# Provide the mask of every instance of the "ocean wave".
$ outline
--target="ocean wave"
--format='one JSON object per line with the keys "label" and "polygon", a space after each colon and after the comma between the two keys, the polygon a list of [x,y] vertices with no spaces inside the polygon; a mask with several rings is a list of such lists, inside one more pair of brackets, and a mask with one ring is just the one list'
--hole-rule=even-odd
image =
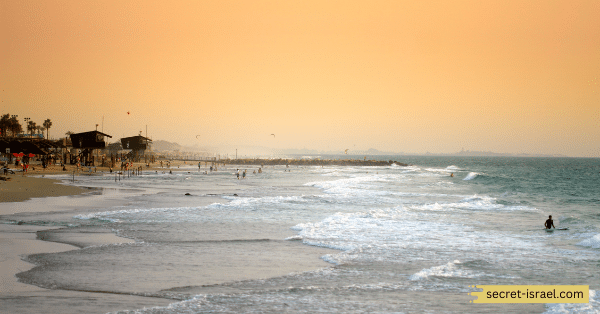
{"label": "ocean wave", "polygon": [[435,261],[445,257],[447,252],[454,252],[459,251],[466,256],[473,256],[496,251],[499,246],[507,253],[500,258],[514,258],[520,260],[525,258],[522,253],[524,249],[531,253],[542,249],[530,239],[526,239],[516,236],[498,232],[493,233],[477,232],[470,227],[459,224],[455,224],[421,220],[426,215],[432,215],[413,211],[403,205],[395,208],[381,209],[374,209],[367,212],[343,213],[339,212],[317,222],[296,224],[292,229],[298,231],[298,236],[293,239],[301,239],[304,244],[340,250],[343,251],[330,257],[336,264],[381,262],[400,263],[416,259]]}
{"label": "ocean wave", "polygon": [[456,166],[452,165],[445,168],[426,168],[423,170],[430,172],[435,172],[433,173],[440,172],[447,173],[454,172],[462,170]]}
{"label": "ocean wave", "polygon": [[593,248],[600,248],[600,234],[597,234],[591,238],[584,240],[578,243],[577,244],[577,245],[590,247]]}
{"label": "ocean wave", "polygon": [[560,221],[561,224],[576,224],[581,222],[582,220],[576,217],[570,216],[572,217],[561,218]]}
{"label": "ocean wave", "polygon": [[462,180],[466,180],[466,181],[475,179],[476,178],[480,175],[482,174],[475,172],[471,172]]}
{"label": "ocean wave", "polygon": [[441,168],[425,168],[424,170],[428,172],[435,172],[433,173],[444,172],[444,173],[451,172],[449,170]]}
{"label": "ocean wave", "polygon": [[458,202],[446,203],[438,203],[438,202],[430,204],[416,205],[409,206],[410,209],[417,210],[426,210],[428,211],[433,210],[435,211],[452,210],[460,209],[465,210],[496,210],[519,211],[535,211],[535,208],[524,206],[508,206],[498,203],[496,198],[485,196],[473,195],[473,196],[464,198]]}
{"label": "ocean wave", "polygon": [[[172,208],[148,208],[140,209],[140,208],[111,211],[107,211],[88,214],[83,214],[74,216],[75,219],[88,220],[92,220],[94,219],[116,223],[127,221],[139,222],[140,221],[156,221],[157,217],[161,217],[164,220],[168,220],[172,213],[186,211],[195,211],[201,208],[197,207],[174,207]],[[156,214],[158,213],[162,214],[160,216]]]}
{"label": "ocean wave", "polygon": [[573,313],[594,314],[600,313],[600,294],[598,291],[589,289],[589,303],[568,303],[560,304],[547,303],[546,306],[547,310],[543,314]]}
{"label": "ocean wave", "polygon": [[277,196],[255,197],[246,197],[224,196],[223,198],[228,200],[231,202],[223,203],[214,203],[208,206],[208,208],[215,209],[229,208],[244,209],[251,209],[258,208],[258,206],[270,205],[287,204],[295,203],[299,204],[303,204],[311,201],[312,197],[303,196]]}
{"label": "ocean wave", "polygon": [[406,173],[415,172],[421,170],[419,167],[415,166],[407,166],[405,167],[399,167],[403,170],[402,173]]}
{"label": "ocean wave", "polygon": [[434,277],[451,277],[470,278],[474,278],[481,277],[484,273],[476,273],[472,271],[468,270],[460,269],[457,265],[462,263],[458,260],[454,260],[453,262],[450,262],[444,265],[432,267],[427,269],[424,269],[410,276],[408,280],[414,281],[423,280],[433,276]]}
{"label": "ocean wave", "polygon": [[380,203],[383,201],[382,197],[393,196],[398,196],[394,190],[380,188],[388,182],[397,182],[403,179],[403,175],[379,175],[375,174],[366,176],[363,174],[355,177],[329,181],[322,181],[310,182],[303,184],[306,186],[311,186],[321,189],[324,193],[336,198],[339,201],[347,201],[350,199],[358,199],[366,201],[369,203]]}

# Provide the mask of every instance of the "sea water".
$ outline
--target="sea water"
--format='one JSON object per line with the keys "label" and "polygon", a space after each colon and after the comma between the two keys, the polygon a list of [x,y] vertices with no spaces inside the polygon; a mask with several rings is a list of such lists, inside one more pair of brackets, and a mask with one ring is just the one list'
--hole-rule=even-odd
{"label": "sea water", "polygon": [[[45,223],[67,227],[57,232],[105,229],[136,243],[93,246],[62,253],[33,255],[27,260],[41,266],[19,275],[21,281],[49,288],[140,295],[173,299],[168,307],[125,309],[120,313],[197,313],[212,312],[307,313],[398,312],[485,312],[490,309],[478,304],[469,304],[471,285],[590,285],[590,304],[549,304],[538,307],[505,308],[514,311],[600,313],[600,160],[573,158],[444,157],[384,156],[384,160],[397,160],[409,166],[366,167],[322,166],[265,167],[262,174],[250,173],[258,167],[241,166],[249,170],[247,179],[237,180],[232,166],[205,174],[193,165],[173,169],[173,174],[160,171],[120,179],[113,174],[98,176],[78,176],[73,184],[103,188],[103,193],[94,197],[127,200],[119,204],[74,212],[69,211],[45,215]],[[284,273],[276,276],[245,280],[238,274],[197,277],[198,269],[210,269],[210,263],[243,263],[245,259],[263,258],[269,267],[291,263],[298,252],[291,246],[329,248],[321,258],[329,265],[313,271]],[[542,229],[549,214],[553,216],[556,227],[569,227],[566,231],[548,232]],[[260,272],[260,266],[248,265],[249,271]]]}

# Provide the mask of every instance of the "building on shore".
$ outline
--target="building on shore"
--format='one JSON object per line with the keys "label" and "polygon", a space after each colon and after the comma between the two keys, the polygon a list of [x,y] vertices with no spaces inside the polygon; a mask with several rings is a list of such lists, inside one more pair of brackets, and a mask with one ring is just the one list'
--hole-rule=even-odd
{"label": "building on shore", "polygon": [[143,155],[146,160],[147,151],[150,151],[151,149],[152,140],[146,137],[140,135],[136,136],[121,138],[122,149],[127,150],[132,150],[128,155],[128,157],[135,161],[140,161]]}
{"label": "building on shore", "polygon": [[94,155],[94,150],[104,149],[106,146],[105,137],[112,138],[110,135],[97,131],[91,131],[87,132],[70,134],[70,138],[72,143],[71,158],[71,162],[72,164],[78,161],[86,166],[91,165],[95,165],[95,159],[98,158],[98,154]]}

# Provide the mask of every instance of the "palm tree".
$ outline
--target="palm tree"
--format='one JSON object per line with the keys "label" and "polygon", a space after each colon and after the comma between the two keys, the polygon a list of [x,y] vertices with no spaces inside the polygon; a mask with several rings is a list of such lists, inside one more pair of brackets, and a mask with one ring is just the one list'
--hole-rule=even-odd
{"label": "palm tree", "polygon": [[6,134],[10,126],[9,120],[10,122],[10,115],[8,114],[4,114],[0,119],[0,130],[1,136],[5,137],[8,135]]}
{"label": "palm tree", "polygon": [[33,130],[34,132],[37,128],[37,124],[36,123],[32,121],[28,121],[27,129],[32,137],[33,135]]}
{"label": "palm tree", "polygon": [[43,123],[43,127],[47,128],[46,129],[47,134],[46,138],[49,139],[49,129],[52,125],[52,123],[50,119],[46,119]]}
{"label": "palm tree", "polygon": [[12,133],[12,135],[13,137],[23,132],[23,130],[21,124],[20,124],[15,116],[12,116],[8,121],[8,128]]}
{"label": "palm tree", "polygon": [[42,126],[38,126],[38,129],[40,133],[42,136],[43,138],[43,132],[47,129]]}

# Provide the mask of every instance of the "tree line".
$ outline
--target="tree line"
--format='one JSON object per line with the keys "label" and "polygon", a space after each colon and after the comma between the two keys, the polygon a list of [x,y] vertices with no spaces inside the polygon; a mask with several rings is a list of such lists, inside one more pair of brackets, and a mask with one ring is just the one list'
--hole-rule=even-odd
{"label": "tree line", "polygon": [[[3,114],[0,118],[0,137],[16,137],[23,132],[23,128],[18,120],[16,115],[12,115],[8,114]],[[33,121],[29,120],[26,126],[28,133],[32,135],[36,132],[41,133],[43,137],[43,132],[46,131],[46,139],[49,135],[49,130],[52,125],[51,119],[47,119],[40,125],[39,125]]]}

